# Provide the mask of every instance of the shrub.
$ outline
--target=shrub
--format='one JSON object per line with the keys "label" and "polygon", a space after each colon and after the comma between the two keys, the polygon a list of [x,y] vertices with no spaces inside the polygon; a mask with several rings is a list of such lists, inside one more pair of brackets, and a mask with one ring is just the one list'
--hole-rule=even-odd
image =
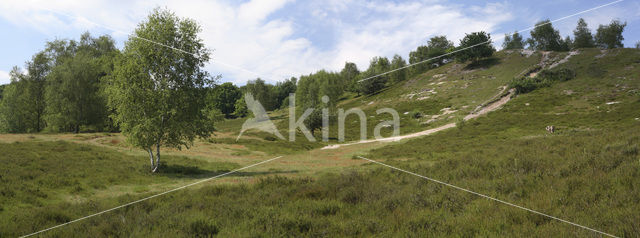
{"label": "shrub", "polygon": [[456,126],[458,129],[462,129],[465,125],[465,122],[464,118],[458,118],[456,122]]}
{"label": "shrub", "polygon": [[539,88],[547,87],[551,86],[555,82],[560,82],[567,81],[573,79],[576,75],[574,70],[568,69],[561,69],[556,71],[544,70],[540,71],[536,76],[532,78],[524,76],[522,77],[513,79],[510,83],[510,87],[516,89],[516,93],[519,94],[527,93]]}
{"label": "shrub", "polygon": [[212,237],[218,233],[219,233],[219,229],[217,225],[213,221],[209,220],[199,219],[194,220],[196,221],[191,222],[189,229],[190,233],[193,237]]}
{"label": "shrub", "polygon": [[410,117],[416,119],[420,118],[422,116],[421,112],[416,109],[415,109],[413,110],[409,113],[409,115]]}

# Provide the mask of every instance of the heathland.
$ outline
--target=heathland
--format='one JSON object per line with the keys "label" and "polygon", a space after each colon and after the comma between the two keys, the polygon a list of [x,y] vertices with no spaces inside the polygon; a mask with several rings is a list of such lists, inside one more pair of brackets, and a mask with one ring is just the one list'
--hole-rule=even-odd
{"label": "heathland", "polygon": [[[617,236],[634,237],[640,234],[640,116],[640,50],[583,48],[568,52],[505,50],[477,63],[450,62],[391,85],[377,93],[369,95],[344,94],[336,106],[345,109],[360,107],[366,114],[369,139],[376,124],[390,118],[374,113],[379,108],[393,108],[400,113],[402,135],[453,123],[457,126],[430,135],[393,142],[376,142],[325,149],[321,147],[338,143],[333,125],[330,142],[309,142],[299,134],[296,142],[283,141],[263,132],[249,130],[236,142],[236,137],[245,118],[227,119],[217,124],[217,130],[211,138],[199,140],[188,150],[164,148],[161,170],[149,173],[147,152],[127,144],[121,133],[69,133],[0,134],[0,237],[24,235],[251,164],[279,156],[277,160],[42,233],[46,237],[73,237],[83,233],[98,237],[143,236],[325,236],[488,236],[581,237],[598,235],[591,231],[368,162],[358,156],[381,162]],[[505,95],[510,87],[516,89],[507,103],[487,114],[466,121],[462,118]],[[279,109],[268,114],[285,136],[288,120],[288,109]],[[358,117],[350,116],[347,121],[347,141],[356,141],[360,136]],[[390,136],[391,128],[383,128],[384,136]],[[544,129],[554,125],[554,134]]]}

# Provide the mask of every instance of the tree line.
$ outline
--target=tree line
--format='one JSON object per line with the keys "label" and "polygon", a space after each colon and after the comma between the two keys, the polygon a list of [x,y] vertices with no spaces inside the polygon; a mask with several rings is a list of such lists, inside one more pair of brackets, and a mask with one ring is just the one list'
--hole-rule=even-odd
{"label": "tree line", "polygon": [[92,37],[88,32],[80,36],[80,41],[70,40],[55,40],[46,43],[45,49],[37,53],[26,63],[24,72],[16,66],[10,71],[11,83],[4,86],[0,108],[0,129],[5,132],[40,132],[46,128],[52,131],[68,131],[79,132],[81,128],[92,131],[113,130],[113,123],[108,119],[109,111],[106,105],[106,98],[103,91],[103,78],[113,70],[113,61],[119,53],[112,38],[108,36]]}
{"label": "tree line", "polygon": [[569,36],[563,39],[558,30],[554,29],[550,20],[546,20],[538,22],[535,27],[530,33],[531,37],[525,40],[522,37],[517,31],[512,34],[506,34],[503,44],[503,49],[524,49],[525,47],[532,50],[553,51],[568,51],[573,49],[598,47],[606,49],[619,48],[625,47],[622,42],[624,39],[622,33],[627,24],[614,19],[608,25],[599,25],[594,36],[584,19],[580,18],[573,33],[573,39]]}
{"label": "tree line", "polygon": [[[214,122],[224,119],[250,115],[243,98],[248,92],[269,111],[289,106],[293,102],[298,113],[310,108],[316,109],[304,122],[312,132],[322,126],[321,109],[326,109],[335,118],[337,101],[347,93],[359,96],[375,94],[392,84],[398,83],[454,60],[461,62],[479,62],[495,53],[490,34],[483,32],[467,33],[457,47],[444,36],[433,37],[424,45],[409,53],[409,62],[396,54],[391,60],[381,56],[372,58],[367,69],[361,72],[354,63],[347,61],[340,72],[323,71],[284,80],[275,84],[269,84],[258,78],[241,87],[228,83],[218,84],[219,76],[212,75],[203,69],[211,55],[198,35],[202,30],[194,20],[179,17],[169,10],[156,8],[140,23],[120,50],[109,35],[95,37],[86,32],[77,40],[51,40],[25,64],[25,70],[15,67],[10,71],[11,84],[0,86],[0,132],[20,133],[29,132],[62,132],[121,131],[129,143],[146,150],[149,154],[152,172],[160,167],[160,147],[182,148],[191,146],[195,138],[209,136],[214,130]],[[526,42],[530,48],[537,50],[563,50],[588,46],[611,48],[622,47],[622,32],[626,24],[615,21],[608,25],[599,27],[595,36],[591,36],[583,20],[579,20],[574,39],[560,39],[558,31],[549,24],[539,23],[532,33],[532,37],[524,42],[517,33],[505,40],[505,49],[521,49]],[[297,96],[293,101],[288,95],[295,92]],[[166,46],[182,50],[177,51]]]}
{"label": "tree line", "polygon": [[[124,58],[127,45],[123,51],[116,48],[114,40],[108,35],[96,37],[84,32],[78,40],[55,40],[46,43],[44,49],[36,54],[26,63],[24,72],[16,66],[10,73],[11,84],[0,86],[0,131],[13,133],[46,131],[55,132],[105,131],[119,131],[119,126],[112,117],[115,109],[108,105],[108,87],[114,76],[115,65]],[[299,80],[293,77],[271,85],[261,79],[250,80],[246,85],[239,87],[231,83],[216,84],[216,78],[200,72],[210,79],[203,89],[207,110],[212,118],[227,118],[244,117],[249,113],[244,102],[244,93],[250,93],[270,111],[289,106],[288,94],[297,93],[296,105],[305,108],[321,105],[320,97],[327,94],[333,102],[346,93],[361,95],[371,95],[379,92],[388,86],[402,81],[454,60],[459,62],[476,61],[492,56],[494,50],[490,34],[483,32],[474,32],[466,35],[457,46],[445,36],[436,36],[429,39],[426,45],[419,46],[409,53],[408,61],[396,54],[391,59],[381,56],[372,57],[366,70],[360,71],[354,62],[346,62],[341,71],[337,72],[322,70],[312,74],[300,76]],[[505,36],[502,49],[524,49],[552,51],[567,51],[572,49],[596,47],[611,49],[623,47],[623,30],[627,24],[614,19],[609,25],[600,25],[593,35],[583,19],[579,19],[572,38],[563,38],[548,20],[538,22],[526,41],[518,32]],[[175,57],[173,53],[159,57]]]}
{"label": "tree line", "polygon": [[[46,131],[55,132],[105,131],[118,131],[119,127],[112,116],[115,109],[108,106],[108,86],[114,76],[114,66],[127,55],[116,48],[114,40],[108,35],[96,37],[84,32],[78,40],[55,40],[46,43],[44,49],[36,54],[26,63],[24,72],[16,66],[10,73],[11,84],[0,86],[0,131],[13,133]],[[299,80],[293,77],[271,85],[261,79],[250,80],[246,85],[239,87],[231,83],[216,84],[217,77],[205,76],[212,79],[204,88],[206,107],[212,118],[227,118],[244,117],[249,113],[244,102],[244,93],[250,93],[269,111],[289,106],[289,93],[297,93],[296,105],[304,108],[321,105],[320,96],[329,95],[331,101],[336,101],[344,92],[359,95],[371,95],[379,92],[388,86],[402,81],[454,60],[459,62],[476,61],[492,56],[494,50],[490,34],[483,32],[474,32],[466,35],[457,46],[445,36],[436,36],[429,39],[426,45],[419,46],[409,53],[408,61],[396,54],[390,59],[380,56],[372,57],[366,70],[360,71],[354,62],[346,62],[341,71],[337,72],[322,70],[312,74],[300,76]],[[627,24],[614,19],[609,25],[600,25],[593,35],[583,19],[579,19],[572,38],[563,38],[548,20],[538,22],[526,41],[518,32],[505,36],[502,49],[524,49],[552,51],[567,51],[572,49],[596,47],[611,49],[623,47],[623,30]]]}

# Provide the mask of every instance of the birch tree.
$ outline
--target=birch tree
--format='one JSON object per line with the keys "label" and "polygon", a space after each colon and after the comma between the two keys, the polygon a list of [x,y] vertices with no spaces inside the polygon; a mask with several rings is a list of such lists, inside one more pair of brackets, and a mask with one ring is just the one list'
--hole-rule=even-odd
{"label": "birch tree", "polygon": [[[73,40],[54,43],[66,49],[67,53],[58,53],[51,51],[49,55],[67,55],[53,59],[56,65],[47,76],[47,86],[45,91],[46,105],[46,118],[48,131],[72,131],[76,133],[80,132],[81,127],[102,130],[108,122],[107,117],[106,101],[101,89],[102,78],[112,71],[113,58],[118,54],[114,41],[108,36],[102,36],[98,38],[92,37],[88,32],[81,36],[79,43]],[[57,46],[50,49],[55,50]]]}
{"label": "birch tree", "polygon": [[146,150],[149,155],[152,173],[158,171],[160,163],[160,147],[167,147],[180,149],[184,147],[189,148],[196,137],[208,137],[213,130],[213,124],[208,118],[205,108],[207,88],[213,83],[213,78],[202,68],[209,59],[209,51],[205,47],[202,40],[196,35],[202,30],[193,20],[180,18],[170,11],[156,8],[144,22],[140,23],[133,34],[126,43],[122,55],[116,60],[114,72],[107,85],[108,105],[116,111],[112,118],[120,127],[128,142]]}

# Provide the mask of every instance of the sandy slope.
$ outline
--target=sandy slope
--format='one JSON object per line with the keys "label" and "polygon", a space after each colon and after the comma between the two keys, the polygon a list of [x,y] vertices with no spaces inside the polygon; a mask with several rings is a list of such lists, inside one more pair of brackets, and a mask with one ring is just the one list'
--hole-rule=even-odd
{"label": "sandy slope", "polygon": [[[392,142],[410,138],[412,138],[429,135],[437,132],[451,128],[456,127],[456,123],[451,123],[438,127],[422,131],[405,135],[376,139],[364,140],[356,142],[350,143],[329,145],[322,148],[322,150],[329,149],[336,149],[345,146],[367,143],[376,142]],[[490,103],[478,110],[464,117],[464,121],[465,120],[476,118],[487,113],[498,109],[505,104],[510,100],[515,91],[516,90],[511,89],[508,94],[504,95],[500,99]]]}

